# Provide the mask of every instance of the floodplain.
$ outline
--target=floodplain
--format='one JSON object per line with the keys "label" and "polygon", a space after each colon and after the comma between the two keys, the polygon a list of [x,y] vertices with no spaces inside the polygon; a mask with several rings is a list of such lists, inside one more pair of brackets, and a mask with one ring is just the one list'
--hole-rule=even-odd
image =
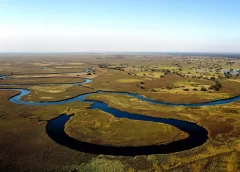
{"label": "floodplain", "polygon": [[[4,171],[141,171],[240,171],[240,101],[212,106],[198,106],[197,104],[240,96],[240,58],[232,58],[221,56],[146,54],[112,54],[107,54],[18,54],[0,54],[0,61],[0,112],[0,120],[0,168]],[[157,145],[166,144],[189,137],[188,133],[184,132],[177,128],[167,124],[118,118],[112,114],[95,109],[91,109],[92,103],[78,101],[60,105],[41,106],[14,104],[8,100],[20,92],[12,88],[31,90],[29,94],[21,97],[21,101],[32,102],[55,102],[70,99],[86,93],[97,92],[86,97],[86,100],[102,101],[110,107],[125,112],[158,118],[175,119],[194,123],[206,129],[208,133],[208,139],[203,145],[187,150],[165,154],[159,154],[128,156],[118,156],[76,151],[57,143],[48,136],[45,129],[48,122],[62,114],[73,115],[66,124],[64,131],[71,137],[77,140],[93,144],[108,145],[115,147]],[[172,106],[151,103],[129,95],[119,94],[122,92],[136,94],[156,101],[180,104],[196,104],[196,106]],[[91,83],[80,84],[87,79],[91,79]],[[98,93],[99,90],[107,92]]]}

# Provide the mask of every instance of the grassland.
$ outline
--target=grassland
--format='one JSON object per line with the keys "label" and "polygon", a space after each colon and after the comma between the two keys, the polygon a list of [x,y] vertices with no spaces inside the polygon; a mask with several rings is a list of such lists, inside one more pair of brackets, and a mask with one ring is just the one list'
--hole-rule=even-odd
{"label": "grassland", "polygon": [[[240,168],[240,102],[208,107],[171,107],[144,102],[135,98],[118,94],[95,94],[87,98],[106,102],[112,107],[125,111],[150,116],[179,119],[194,122],[208,130],[209,139],[204,145],[190,150],[169,154],[158,154],[146,156],[125,157],[119,156],[95,155],[71,150],[52,141],[47,135],[45,129],[47,121],[63,113],[76,114],[66,125],[65,131],[75,138],[89,142],[113,145],[140,145],[165,143],[185,137],[184,133],[173,127],[167,125],[113,118],[112,114],[107,114],[97,110],[87,110],[92,104],[77,102],[65,105],[47,106],[42,107],[18,105],[9,102],[8,98],[18,93],[15,91],[0,91],[0,148],[0,171],[115,171],[127,171],[131,172],[144,171],[172,171],[176,172],[195,171],[221,171],[238,172]],[[181,103],[202,102],[240,95],[240,80],[239,75],[225,76],[222,70],[239,69],[240,60],[222,57],[180,56],[158,55],[125,55],[105,54],[71,55],[55,55],[0,55],[0,75],[9,75],[9,79],[2,79],[0,83],[30,83],[34,85],[17,86],[31,90],[31,94],[22,98],[28,101],[53,101],[70,98],[85,93],[99,90],[116,91],[123,91],[135,93],[154,99],[163,101]],[[52,86],[40,86],[35,84],[81,81],[87,77],[94,78],[92,83],[80,87],[72,84]],[[223,86],[217,91],[209,89],[214,82],[212,76]],[[111,66],[107,68],[102,68],[98,65],[107,63]],[[90,67],[93,71],[90,75],[83,71]],[[207,91],[200,91],[203,86]],[[166,133],[159,137],[159,133]]]}
{"label": "grassland", "polygon": [[81,103],[73,104],[66,106],[37,107],[16,105],[9,102],[8,98],[18,92],[15,91],[0,91],[1,98],[0,102],[1,104],[0,108],[1,116],[0,124],[1,128],[0,137],[2,138],[0,142],[1,149],[0,154],[0,161],[1,171],[68,171],[79,163],[89,162],[95,156],[70,150],[55,143],[48,137],[45,131],[46,121],[55,117],[64,112],[68,112],[73,107],[77,105],[79,109],[84,109],[90,105],[87,104],[81,105]]}
{"label": "grassland", "polygon": [[59,85],[55,86],[35,86],[27,88],[32,91],[31,92],[30,94],[23,97],[22,99],[28,101],[55,101],[72,98],[72,97],[76,97],[78,95],[89,92],[93,91],[91,88],[78,86],[76,85]]}
{"label": "grassland", "polygon": [[[205,91],[201,91],[202,87],[208,88],[214,83],[210,80],[193,78],[184,78],[175,74],[169,74],[162,78],[159,77],[158,79],[154,78],[134,76],[135,75],[128,75],[127,73],[115,71],[110,71],[103,74],[99,72],[97,77],[89,85],[96,90],[119,91],[132,92],[137,93],[142,95],[153,99],[167,102],[182,103],[192,103],[205,102],[220,99],[232,97],[240,94],[240,90],[238,88],[240,87],[240,83],[223,79],[218,81],[223,85],[220,91],[209,90]],[[185,92],[184,89],[189,89]],[[195,87],[197,91],[193,90]]]}
{"label": "grassland", "polygon": [[82,82],[85,80],[82,78],[71,78],[68,77],[64,78],[35,78],[19,79],[10,79],[2,80],[0,83],[1,84],[14,84],[25,85],[23,84],[27,85],[44,84],[57,84],[61,83],[65,84],[64,83],[68,84],[69,83]]}
{"label": "grassland", "polygon": [[[163,171],[167,169],[175,170],[191,171],[193,167],[197,171],[202,169],[206,169],[210,171],[220,170],[227,171],[227,168],[232,169],[236,172],[239,168],[239,160],[235,161],[233,157],[239,156],[240,152],[239,153],[240,139],[239,140],[240,132],[240,118],[239,114],[240,114],[239,102],[227,105],[218,106],[214,107],[201,107],[197,108],[193,107],[186,108],[186,107],[169,107],[161,105],[156,105],[132,98],[127,96],[115,94],[96,94],[88,97],[88,99],[93,99],[103,101],[110,104],[108,105],[121,110],[144,115],[148,115],[156,117],[173,118],[178,119],[185,120],[197,123],[207,129],[209,133],[210,140],[204,145],[200,147],[193,150],[183,152],[174,154],[169,156],[173,158],[176,164],[165,166],[166,161],[162,162],[160,166]],[[218,161],[225,163],[220,167],[216,167]],[[155,156],[148,156],[151,157],[165,157],[161,155],[157,155]],[[231,159],[225,158],[225,156],[230,158]],[[157,165],[159,160],[156,160]]]}
{"label": "grassland", "polygon": [[[207,128],[209,132],[209,136],[215,138],[219,134],[223,134],[224,132],[222,130],[224,127],[226,133],[230,132],[235,128],[234,125],[226,121],[232,121],[239,113],[239,108],[236,108],[236,106],[229,106],[232,108],[226,108],[227,106],[218,106],[219,110],[215,107],[200,107],[196,108],[192,107],[174,106],[170,108],[164,105],[158,105],[139,100],[139,99],[123,95],[117,94],[95,94],[88,97],[86,99],[97,100],[102,101],[108,103],[111,107],[130,112],[135,113],[157,117],[172,118],[186,120],[197,123]],[[211,122],[214,121],[214,118],[222,118],[216,121],[214,127]],[[204,114],[208,114],[209,118],[207,120],[207,116],[204,116]],[[228,116],[224,115],[218,115],[221,114],[225,114],[228,113]],[[220,129],[218,125],[223,127]]]}
{"label": "grassland", "polygon": [[126,119],[118,119],[114,117],[110,114],[103,112],[99,110],[90,110],[83,114],[77,114],[71,118],[71,120],[66,124],[65,129],[66,133],[72,137],[77,139],[83,141],[96,144],[118,146],[138,146],[155,145],[164,144],[181,139],[185,138],[189,135],[183,132],[172,126],[167,125],[158,123],[150,122],[143,122]]}

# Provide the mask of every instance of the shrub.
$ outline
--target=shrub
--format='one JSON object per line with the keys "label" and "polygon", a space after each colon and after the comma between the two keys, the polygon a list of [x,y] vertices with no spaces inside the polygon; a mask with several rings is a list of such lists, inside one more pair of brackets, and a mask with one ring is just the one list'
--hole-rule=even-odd
{"label": "shrub", "polygon": [[207,89],[203,87],[202,86],[201,91],[207,91]]}

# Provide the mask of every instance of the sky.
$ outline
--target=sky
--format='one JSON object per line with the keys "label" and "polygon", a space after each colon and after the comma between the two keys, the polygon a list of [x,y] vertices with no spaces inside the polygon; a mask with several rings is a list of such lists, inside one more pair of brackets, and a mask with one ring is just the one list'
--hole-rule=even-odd
{"label": "sky", "polygon": [[142,0],[48,0],[0,0],[0,52],[211,52],[240,53],[240,0]]}

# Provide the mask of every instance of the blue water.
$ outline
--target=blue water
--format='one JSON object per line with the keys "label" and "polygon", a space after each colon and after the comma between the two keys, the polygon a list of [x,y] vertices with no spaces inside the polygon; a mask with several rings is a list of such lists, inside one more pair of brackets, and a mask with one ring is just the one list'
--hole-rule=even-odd
{"label": "blue water", "polygon": [[[141,146],[135,147],[131,146],[123,147],[117,147],[106,145],[99,145],[80,141],[73,138],[67,135],[64,130],[64,127],[66,123],[71,117],[73,115],[69,116],[64,114],[56,118],[49,121],[46,127],[46,131],[50,138],[59,144],[75,150],[88,153],[97,154],[129,156],[143,155],[172,153],[191,149],[202,145],[206,142],[208,138],[208,134],[207,130],[201,127],[196,124],[184,121],[172,119],[157,118],[128,113],[117,110],[116,109],[108,108],[106,104],[94,103],[95,105],[91,108],[99,108],[104,111],[112,114],[118,118],[125,118],[134,120],[145,121],[158,122],[168,124],[176,127],[185,132],[189,134],[189,137],[176,141],[166,144],[146,146]],[[161,137],[161,133],[159,133],[159,137]]]}
{"label": "blue water", "polygon": [[[73,102],[78,101],[86,102],[84,99],[88,96],[92,94],[96,94],[96,93],[100,94],[104,93],[115,94],[120,94],[129,96],[137,98],[141,100],[156,104],[171,106],[184,106],[188,107],[203,106],[211,106],[230,103],[240,100],[240,96],[232,97],[233,98],[224,99],[213,101],[201,103],[195,103],[183,104],[171,103],[160,101],[155,100],[148,98],[142,96],[134,93],[121,92],[113,91],[100,91],[83,94],[72,98],[58,101],[52,102],[54,101],[48,102],[30,102],[22,101],[21,98],[22,97],[30,93],[30,91],[25,89],[11,89],[14,90],[20,91],[20,94],[16,95],[9,99],[12,102],[17,104],[32,105],[43,106],[60,104],[64,104]],[[89,79],[82,83],[79,83],[79,85],[86,83],[90,83],[92,81]],[[88,101],[91,102],[97,102],[95,101]]]}
{"label": "blue water", "polygon": [[0,79],[6,79],[8,77],[6,76],[0,76]]}
{"label": "blue water", "polygon": [[[69,99],[52,102],[28,102],[21,100],[22,97],[30,93],[30,91],[25,89],[10,89],[19,91],[20,93],[10,98],[9,100],[14,103],[18,104],[40,106],[47,106],[52,105],[63,104],[80,101],[81,102],[88,102],[92,103],[90,110],[91,109],[99,109],[105,112],[107,112],[118,118],[125,118],[134,120],[145,121],[158,122],[170,125],[176,127],[181,130],[189,134],[187,138],[162,145],[143,146],[137,147],[118,147],[103,145],[98,145],[79,141],[67,135],[64,130],[65,123],[72,117],[64,114],[60,116],[49,121],[46,127],[46,131],[50,138],[51,138],[57,143],[70,148],[78,151],[96,154],[121,155],[125,156],[146,155],[153,154],[170,153],[177,152],[194,148],[203,145],[207,141],[208,137],[208,133],[206,129],[194,123],[189,122],[175,119],[158,118],[125,112],[110,107],[105,103],[100,101],[90,100],[84,100],[87,96],[98,93],[98,94],[105,93],[112,94],[114,93],[121,94],[137,98],[144,101],[156,104],[171,106],[209,106],[229,103],[240,100],[240,96],[235,97],[227,99],[214,101],[210,102],[190,104],[180,104],[170,103],[149,99],[137,94],[132,93],[108,91],[100,91],[89,93],[83,94]],[[84,83],[77,83],[80,85],[92,82],[90,79],[86,79]],[[3,90],[10,90],[8,89],[0,89]]]}

